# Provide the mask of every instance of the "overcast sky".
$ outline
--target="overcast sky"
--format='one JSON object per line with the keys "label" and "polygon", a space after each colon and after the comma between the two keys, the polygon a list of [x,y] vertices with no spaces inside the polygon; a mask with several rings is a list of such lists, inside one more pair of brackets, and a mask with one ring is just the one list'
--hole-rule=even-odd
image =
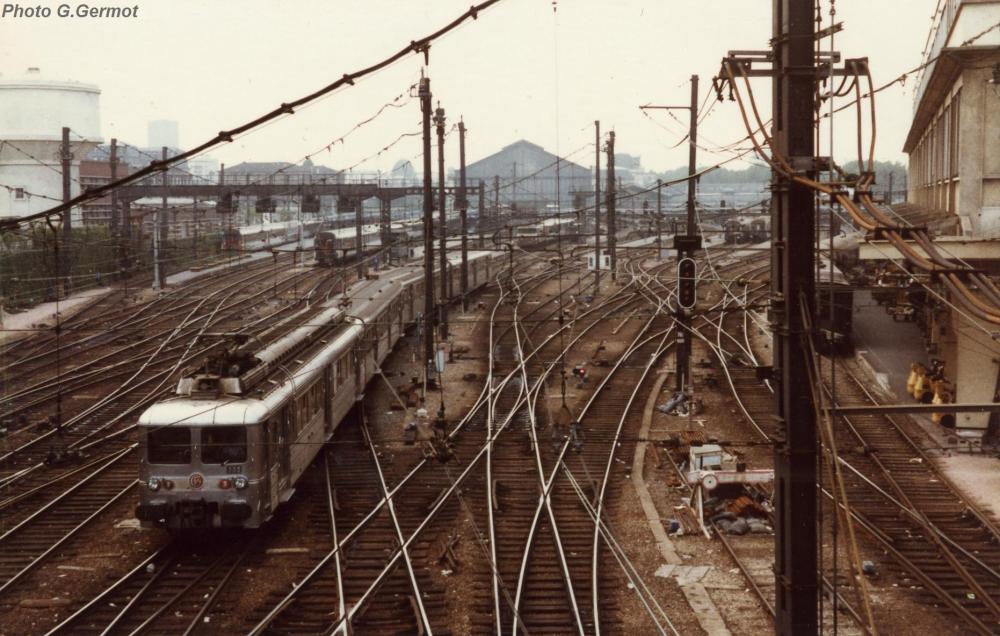
{"label": "overcast sky", "polygon": [[[771,29],[771,0],[642,1],[638,0],[560,0],[554,14],[551,0],[504,0],[432,46],[428,70],[435,99],[441,101],[451,125],[462,114],[468,128],[467,157],[470,163],[522,137],[565,155],[593,143],[593,120],[616,131],[619,151],[641,155],[645,168],[663,170],[686,164],[687,146],[674,147],[687,128],[660,110],[645,116],[637,106],[647,103],[681,105],[689,102],[689,76],[699,74],[704,97],[727,49],[766,49]],[[180,122],[181,146],[190,146],[378,60],[447,23],[468,8],[472,0],[394,1],[128,0],[119,6],[139,5],[138,19],[0,19],[0,74],[18,77],[29,66],[39,66],[45,76],[100,85],[102,136],[145,145],[147,120],[172,119]],[[415,56],[210,154],[230,165],[243,160],[297,160],[336,139],[417,82],[424,60]],[[836,0],[836,19],[846,25],[835,41],[844,57],[869,56],[877,85],[919,64],[936,0]],[[342,169],[371,155],[403,133],[419,130],[419,101],[405,96],[383,114],[314,161]],[[911,120],[914,79],[878,94],[878,159],[906,160],[901,148]],[[727,101],[719,104],[702,124],[700,135],[706,145],[731,143],[746,135],[736,105]],[[398,158],[414,158],[420,151],[419,138],[406,138],[388,152],[357,167],[358,171],[388,170]],[[854,157],[853,109],[837,117],[835,155],[843,162]],[[755,79],[756,94],[767,110],[770,81]],[[571,157],[584,165],[593,165],[592,144]],[[457,166],[457,134],[449,138],[447,164]],[[700,153],[699,164],[711,164],[731,155]],[[823,0],[823,19],[828,24],[830,0]],[[31,0],[54,8],[57,2]]]}

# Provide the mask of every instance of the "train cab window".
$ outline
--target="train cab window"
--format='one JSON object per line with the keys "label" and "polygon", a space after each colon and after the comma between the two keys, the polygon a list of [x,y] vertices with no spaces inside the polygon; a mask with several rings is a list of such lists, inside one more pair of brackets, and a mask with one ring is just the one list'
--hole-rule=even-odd
{"label": "train cab window", "polygon": [[167,426],[151,430],[147,434],[147,456],[150,464],[189,464],[191,460],[191,429],[187,427]]}
{"label": "train cab window", "polygon": [[215,464],[238,463],[246,461],[247,457],[247,440],[246,427],[240,426],[226,426],[222,427],[209,427],[201,429],[201,459],[203,464]]}

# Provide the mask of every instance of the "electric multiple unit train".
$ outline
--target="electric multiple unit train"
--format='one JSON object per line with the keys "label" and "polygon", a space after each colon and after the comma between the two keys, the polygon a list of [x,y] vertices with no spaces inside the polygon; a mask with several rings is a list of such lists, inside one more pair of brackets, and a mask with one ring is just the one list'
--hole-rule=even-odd
{"label": "electric multiple unit train", "polygon": [[[325,304],[303,325],[260,350],[248,346],[254,341],[239,338],[178,382],[175,396],[154,404],[139,417],[141,492],[136,514],[144,527],[188,528],[259,527],[294,493],[297,481],[356,401],[364,387],[407,328],[422,314],[424,277],[421,266],[409,265],[382,270],[354,285]],[[502,252],[474,251],[469,253],[469,291],[490,282],[507,262]],[[460,258],[450,256],[446,273],[450,299],[460,296]]]}

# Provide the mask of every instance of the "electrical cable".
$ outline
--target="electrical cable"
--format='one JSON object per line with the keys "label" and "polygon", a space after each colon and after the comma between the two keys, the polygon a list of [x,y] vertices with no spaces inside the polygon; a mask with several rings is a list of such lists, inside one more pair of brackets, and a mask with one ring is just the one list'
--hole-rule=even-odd
{"label": "electrical cable", "polygon": [[345,86],[352,86],[359,79],[382,70],[412,53],[424,55],[426,62],[433,41],[453,30],[469,19],[476,20],[480,12],[499,2],[501,0],[486,0],[471,7],[449,23],[431,34],[412,41],[404,48],[376,63],[352,73],[346,73],[339,79],[311,93],[282,104],[278,107],[256,118],[228,130],[221,131],[214,137],[168,160],[155,162],[133,174],[98,187],[80,195],[61,205],[36,213],[15,219],[0,219],[0,231],[22,223],[64,213],[73,207],[103,195],[117,188],[163,170],[173,165],[224,143],[231,143],[236,136],[248,132],[285,115],[294,115],[296,109]]}

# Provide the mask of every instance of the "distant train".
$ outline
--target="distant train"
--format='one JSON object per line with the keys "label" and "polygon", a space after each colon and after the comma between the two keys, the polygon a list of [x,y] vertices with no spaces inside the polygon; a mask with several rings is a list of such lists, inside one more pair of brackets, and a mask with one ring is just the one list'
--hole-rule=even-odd
{"label": "distant train", "polygon": [[[347,259],[355,257],[358,252],[357,228],[353,227],[345,227],[337,229],[324,230],[317,233],[314,244],[317,265],[329,267],[342,263]],[[378,225],[364,225],[361,231],[361,254],[365,255],[378,250],[381,246],[380,235],[380,229]]]}
{"label": "distant train", "polygon": [[285,244],[313,237],[322,226],[322,221],[301,222],[297,221],[267,223],[226,229],[223,233],[223,249],[234,251],[255,251]]}
{"label": "distant train", "polygon": [[560,234],[565,235],[576,234],[578,231],[578,225],[575,215],[570,215],[570,218],[551,218],[540,222],[517,227],[515,231],[515,236],[522,239],[527,238],[542,238],[555,237]]}
{"label": "distant train", "polygon": [[[139,418],[140,469],[141,489],[136,514],[143,527],[187,528],[260,527],[273,515],[276,508],[291,498],[299,479],[359,397],[364,388],[404,332],[422,313],[425,282],[421,266],[404,266],[379,271],[328,302],[303,325],[260,350],[250,348],[251,339],[236,338],[228,348],[179,381],[174,396],[152,405]],[[506,264],[503,252],[477,251],[469,253],[469,290],[474,290],[491,281]],[[460,257],[451,256],[447,266],[449,298],[456,299],[460,290]]]}
{"label": "distant train", "polygon": [[725,221],[723,227],[725,243],[730,245],[739,244],[751,244],[764,242],[770,240],[770,215],[742,215]]}
{"label": "distant train", "polygon": [[850,354],[854,348],[852,335],[854,307],[853,298],[853,287],[836,265],[832,265],[827,258],[821,258],[819,264],[818,278],[816,282],[818,324],[816,325],[819,335],[817,346],[821,352],[829,354]]}

